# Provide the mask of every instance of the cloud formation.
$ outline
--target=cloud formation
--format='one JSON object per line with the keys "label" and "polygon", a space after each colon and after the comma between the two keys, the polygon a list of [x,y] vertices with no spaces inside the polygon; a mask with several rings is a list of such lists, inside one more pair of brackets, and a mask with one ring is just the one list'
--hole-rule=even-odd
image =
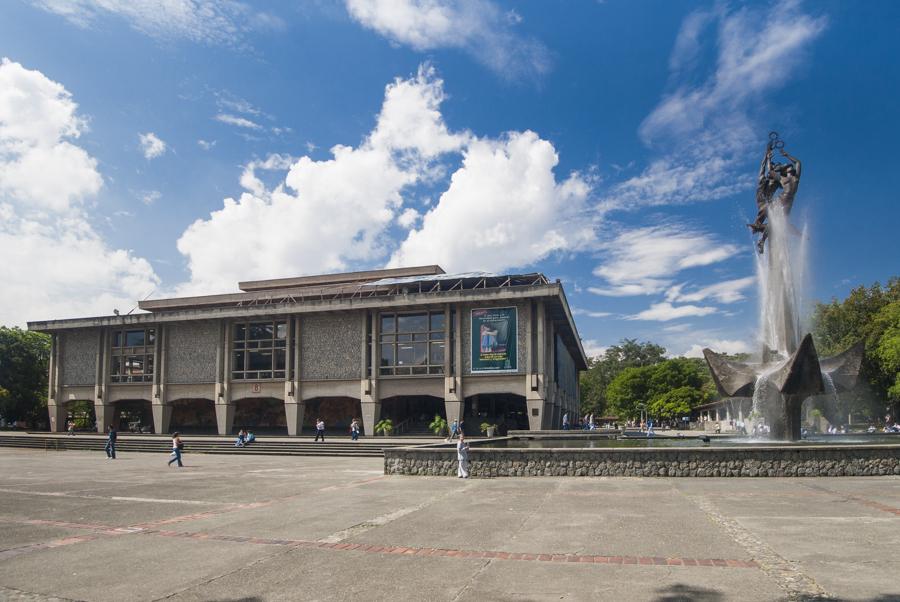
{"label": "cloud formation", "polygon": [[533,39],[517,34],[513,28],[521,22],[521,17],[513,11],[505,12],[496,4],[488,0],[344,0],[350,17],[365,27],[373,30],[395,43],[409,46],[418,51],[426,51],[441,48],[459,48],[506,79],[545,73],[550,67],[549,53],[544,45]]}
{"label": "cloud formation", "polygon": [[84,201],[100,191],[103,181],[97,169],[97,161],[73,142],[86,130],[86,120],[77,114],[77,105],[64,87],[40,73],[4,58],[0,63],[0,258],[0,276],[4,289],[0,299],[0,323],[21,325],[30,320],[108,314],[115,308],[131,309],[137,299],[153,290],[159,281],[149,263],[126,250],[111,249],[94,230],[84,208]]}
{"label": "cloud formation", "polygon": [[153,132],[148,132],[139,134],[139,141],[140,147],[144,156],[147,160],[151,160],[164,154],[167,149],[166,143],[162,140]]}
{"label": "cloud formation", "polygon": [[[248,163],[240,180],[245,194],[225,200],[223,208],[192,224],[178,240],[179,251],[187,257],[192,280],[180,288],[182,292],[208,292],[232,289],[237,280],[336,271],[355,264],[369,265],[390,258],[389,265],[441,263],[448,271],[497,270],[529,264],[557,251],[574,249],[593,236],[591,223],[576,216],[588,196],[590,184],[576,173],[559,182],[552,173],[559,159],[552,144],[532,132],[511,132],[498,139],[479,139],[468,131],[452,132],[446,126],[439,107],[444,100],[443,84],[432,67],[423,64],[416,75],[389,83],[374,128],[357,147],[335,145],[328,160],[276,155]],[[462,154],[462,164],[450,175],[450,184],[433,208],[422,215],[414,205],[416,185],[440,186],[448,165]],[[261,170],[287,170],[283,181],[270,190],[257,174]],[[409,230],[399,247],[392,239],[397,227]]]}
{"label": "cloud formation", "polygon": [[274,14],[255,10],[248,4],[234,0],[167,0],[163,2],[156,0],[32,0],[33,4],[47,11],[60,15],[79,27],[89,27],[103,17],[114,16],[123,19],[134,29],[152,37],[163,40],[182,39],[213,45],[240,45],[244,36],[249,32],[279,30],[284,28],[284,22]]}
{"label": "cloud formation", "polygon": [[[670,59],[669,90],[640,126],[641,140],[661,153],[642,173],[612,187],[600,206],[603,211],[714,200],[748,189],[753,185],[753,178],[742,170],[747,155],[767,129],[756,122],[766,108],[765,95],[781,86],[793,76],[811,44],[826,29],[827,19],[805,13],[795,1],[780,6],[778,19],[765,18],[768,8],[747,7],[731,11],[723,4],[712,10],[695,11],[684,20]],[[698,72],[696,59],[705,40],[704,35],[714,26],[716,34],[707,36],[716,43],[717,59],[711,73]]]}
{"label": "cloud formation", "polygon": [[710,234],[693,230],[683,225],[670,224],[626,230],[620,233],[612,240],[601,245],[606,260],[594,270],[594,274],[606,280],[606,286],[588,288],[596,295],[618,297],[661,293],[673,285],[676,274],[690,268],[706,266],[729,259],[739,252],[738,246],[722,243]]}

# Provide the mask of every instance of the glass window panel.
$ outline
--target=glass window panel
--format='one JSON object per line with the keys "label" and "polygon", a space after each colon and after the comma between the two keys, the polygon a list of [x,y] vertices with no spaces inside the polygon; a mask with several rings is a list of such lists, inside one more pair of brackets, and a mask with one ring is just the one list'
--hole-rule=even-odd
{"label": "glass window panel", "polygon": [[427,343],[413,343],[414,363],[416,365],[423,365],[427,364],[428,347]]}
{"label": "glass window panel", "polygon": [[274,377],[277,378],[285,378],[285,371],[277,371],[274,373]]}
{"label": "glass window panel", "polygon": [[111,373],[114,375],[119,375],[123,373],[122,366],[122,356],[113,356],[112,359]]}
{"label": "glass window panel", "polygon": [[246,348],[251,348],[255,349],[259,347],[261,342],[257,341],[247,341],[245,344]]}
{"label": "glass window panel", "polygon": [[430,334],[430,339],[433,340],[443,340],[444,338],[444,332],[433,332],[431,333]]}
{"label": "glass window panel", "polygon": [[233,371],[242,371],[245,369],[244,356],[245,355],[243,351],[238,351],[233,353]]}
{"label": "glass window panel", "polygon": [[442,374],[443,372],[443,367],[441,366],[431,366],[429,369],[429,374]]}
{"label": "glass window panel", "polygon": [[412,341],[413,335],[411,334],[399,334],[396,339],[400,342],[408,342]]}
{"label": "glass window panel", "polygon": [[271,379],[272,377],[272,372],[260,372],[258,376],[259,379]]}
{"label": "glass window panel", "polygon": [[281,339],[286,339],[287,335],[287,324],[284,322],[277,322],[276,325],[276,338]]}
{"label": "glass window panel", "polygon": [[382,367],[381,369],[380,367],[380,375],[391,375],[395,372],[393,368],[386,368]]}
{"label": "glass window panel", "polygon": [[430,316],[430,329],[433,331],[443,331],[445,323],[445,316],[443,312],[438,313],[432,313]]}
{"label": "glass window panel", "polygon": [[415,354],[414,345],[410,343],[411,344],[397,344],[397,366],[407,366],[415,364]]}
{"label": "glass window panel", "polygon": [[125,346],[130,347],[145,346],[145,330],[130,330],[125,332]]}
{"label": "glass window panel", "polygon": [[429,363],[433,365],[442,365],[444,361],[444,356],[445,348],[444,343],[430,343],[430,350]]}
{"label": "glass window panel", "polygon": [[424,332],[428,330],[428,314],[413,314],[411,315],[404,315],[398,316],[398,332]]}
{"label": "glass window panel", "polygon": [[234,341],[242,341],[246,339],[246,325],[242,323],[234,324]]}
{"label": "glass window panel", "polygon": [[115,348],[121,347],[121,343],[122,333],[121,331],[116,331],[113,335],[113,341],[112,346]]}
{"label": "glass window panel", "polygon": [[392,342],[396,340],[396,335],[394,334],[390,334],[386,335],[381,335],[380,340],[383,342]]}
{"label": "glass window panel", "polygon": [[395,332],[395,319],[394,315],[381,315],[381,332],[390,333]]}
{"label": "glass window panel", "polygon": [[127,356],[125,363],[126,373],[131,375],[138,374],[143,374],[144,368],[144,356]]}
{"label": "glass window panel", "polygon": [[429,337],[428,333],[419,333],[413,335],[413,340],[416,341],[427,341]]}
{"label": "glass window panel", "polygon": [[147,334],[148,340],[147,344],[152,346],[155,342],[155,329],[148,329]]}
{"label": "glass window panel", "polygon": [[275,347],[286,347],[286,340],[282,339],[279,339],[274,341]]}
{"label": "glass window panel", "polygon": [[152,375],[154,370],[153,365],[154,367],[153,360],[153,355],[147,355],[145,359],[145,374]]}
{"label": "glass window panel", "polygon": [[400,375],[410,375],[411,373],[411,368],[407,367],[399,367],[395,369],[395,374]]}
{"label": "glass window panel", "polygon": [[412,374],[417,375],[422,375],[427,374],[427,367],[423,366],[417,366],[412,368]]}
{"label": "glass window panel", "polygon": [[252,340],[259,340],[272,339],[274,332],[274,325],[271,323],[253,323],[249,325],[248,338]]}
{"label": "glass window panel", "polygon": [[380,366],[393,366],[395,363],[394,350],[394,346],[391,344],[382,344],[381,347],[381,359]]}
{"label": "glass window panel", "polygon": [[242,372],[237,372],[233,374],[232,377],[235,380],[239,380],[244,379],[244,373]]}
{"label": "glass window panel", "polygon": [[285,350],[279,349],[274,352],[275,354],[275,363],[274,368],[277,370],[285,370],[286,364],[286,355]]}
{"label": "glass window panel", "polygon": [[246,348],[245,347],[245,342],[243,341],[236,341],[234,344],[234,348],[238,350]]}
{"label": "glass window panel", "polygon": [[249,351],[247,364],[248,366],[248,370],[272,370],[272,365],[273,355],[272,351],[266,350],[268,351]]}

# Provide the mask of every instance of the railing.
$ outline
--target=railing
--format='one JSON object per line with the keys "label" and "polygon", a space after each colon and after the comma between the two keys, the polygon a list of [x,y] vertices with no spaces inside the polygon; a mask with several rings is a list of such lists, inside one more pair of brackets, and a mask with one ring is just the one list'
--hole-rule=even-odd
{"label": "railing", "polygon": [[401,434],[408,429],[411,424],[412,420],[411,418],[407,418],[400,422],[395,425],[393,430],[393,434],[397,435]]}

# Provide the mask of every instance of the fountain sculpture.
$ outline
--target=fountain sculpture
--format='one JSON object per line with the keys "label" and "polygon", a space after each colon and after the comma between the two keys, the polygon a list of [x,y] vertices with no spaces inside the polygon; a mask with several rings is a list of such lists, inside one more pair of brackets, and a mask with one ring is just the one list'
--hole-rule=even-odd
{"label": "fountain sculpture", "polygon": [[[757,269],[761,287],[761,310],[760,323],[762,348],[758,362],[748,363],[735,361],[705,348],[703,352],[720,394],[727,397],[753,397],[754,412],[761,414],[775,439],[796,440],[801,439],[801,412],[803,401],[811,396],[846,391],[856,386],[863,352],[861,344],[836,356],[819,360],[811,334],[801,336],[800,309],[800,294],[803,268],[802,235],[789,221],[801,174],[801,162],[784,150],[784,144],[776,132],[772,132],[760,167],[756,197],[757,215],[755,222],[748,225],[753,232],[761,235],[757,243]],[[784,164],[773,161],[776,149],[790,162]]]}

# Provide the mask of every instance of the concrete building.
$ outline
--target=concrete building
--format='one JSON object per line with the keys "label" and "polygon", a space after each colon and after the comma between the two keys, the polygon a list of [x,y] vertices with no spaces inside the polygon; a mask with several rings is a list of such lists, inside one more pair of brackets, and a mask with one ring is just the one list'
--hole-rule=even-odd
{"label": "concrete building", "polygon": [[464,417],[470,435],[485,421],[507,428],[559,428],[563,412],[578,413],[579,394],[578,375],[587,362],[561,283],[549,281],[544,275],[446,274],[438,265],[238,283],[240,293],[142,301],[138,307],[147,313],[31,322],[28,328],[52,334],[48,405],[52,431],[65,431],[68,412],[74,402],[91,403],[98,430],[132,421],[152,424],[156,433],[196,430],[228,434],[242,428],[296,435],[321,415],[331,431],[346,428],[354,417],[361,417],[364,434],[371,435],[377,421],[389,417],[400,430],[428,423],[437,413],[449,421]]}

